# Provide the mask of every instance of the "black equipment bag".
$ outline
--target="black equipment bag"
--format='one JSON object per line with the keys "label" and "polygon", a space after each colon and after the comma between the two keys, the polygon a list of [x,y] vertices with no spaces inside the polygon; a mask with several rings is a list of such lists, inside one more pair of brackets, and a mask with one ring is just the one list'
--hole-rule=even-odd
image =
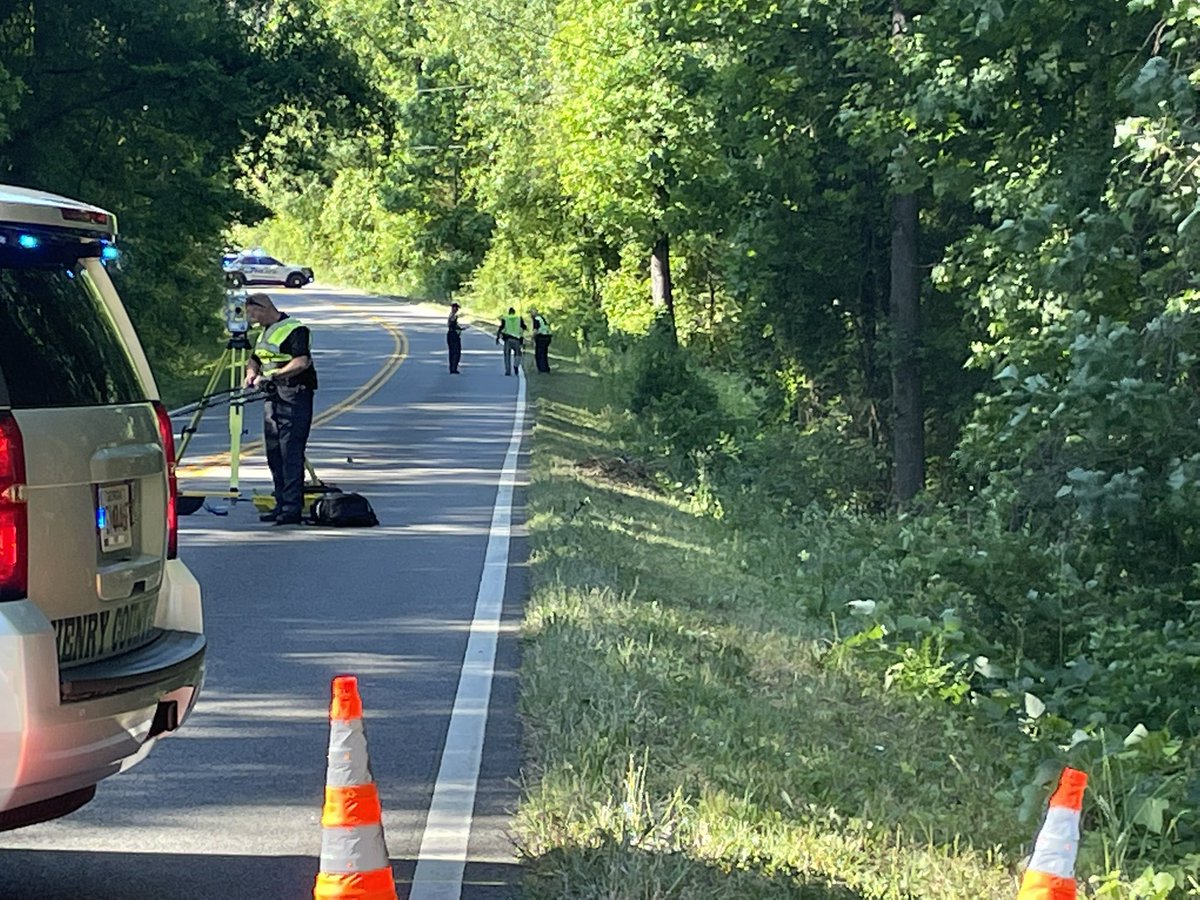
{"label": "black equipment bag", "polygon": [[310,515],[311,524],[318,526],[335,527],[370,527],[377,526],[379,522],[369,501],[360,494],[336,491],[319,498],[312,503]]}

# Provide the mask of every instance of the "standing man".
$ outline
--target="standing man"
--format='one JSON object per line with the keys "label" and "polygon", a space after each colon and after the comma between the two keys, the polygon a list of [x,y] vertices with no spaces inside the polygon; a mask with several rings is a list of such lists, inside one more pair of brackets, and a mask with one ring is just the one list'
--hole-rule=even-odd
{"label": "standing man", "polygon": [[507,314],[501,317],[499,326],[496,336],[496,343],[504,342],[504,363],[506,376],[512,375],[514,369],[519,369],[521,362],[523,338],[523,332],[527,330],[527,326],[523,319],[515,312],[515,308],[509,307]]}
{"label": "standing man", "polygon": [[278,310],[268,295],[257,292],[246,297],[247,316],[251,323],[263,329],[247,365],[244,386],[263,389],[266,393],[264,408],[264,434],[268,464],[274,481],[275,509],[259,517],[278,526],[300,524],[302,514],[305,467],[305,450],[313,415],[313,392],[318,388],[317,375],[311,359],[311,338],[309,329],[298,320]]}
{"label": "standing man", "polygon": [[548,358],[548,348],[551,342],[551,331],[546,318],[535,309],[531,309],[531,315],[535,348],[535,358],[536,368],[539,373],[550,373]]}
{"label": "standing man", "polygon": [[462,347],[461,334],[463,330],[458,321],[460,306],[456,301],[450,305],[450,311],[447,323],[447,339],[449,358],[449,370],[451,374],[459,374],[459,364],[461,359]]}

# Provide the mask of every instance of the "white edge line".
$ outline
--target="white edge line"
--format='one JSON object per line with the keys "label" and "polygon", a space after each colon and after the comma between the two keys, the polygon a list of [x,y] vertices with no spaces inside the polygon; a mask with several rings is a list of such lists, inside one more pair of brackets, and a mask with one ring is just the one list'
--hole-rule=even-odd
{"label": "white edge line", "polygon": [[512,435],[500,477],[471,630],[466,647],[457,691],[408,900],[460,900],[487,720],[507,573],[514,489],[526,407],[524,371],[520,369]]}

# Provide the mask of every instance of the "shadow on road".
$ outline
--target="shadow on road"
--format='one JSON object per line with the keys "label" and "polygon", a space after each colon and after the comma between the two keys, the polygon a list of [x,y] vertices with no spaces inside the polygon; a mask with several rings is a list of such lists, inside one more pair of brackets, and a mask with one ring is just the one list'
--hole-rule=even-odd
{"label": "shadow on road", "polygon": [[[320,861],[316,857],[141,853],[132,849],[125,853],[40,850],[0,850],[0,896],[6,900],[195,900],[221,898],[228,900],[299,900],[311,896]],[[520,877],[519,866],[497,863],[475,863],[467,866],[461,900],[497,900],[510,898]],[[395,858],[392,862],[400,900],[407,898],[415,861]]]}

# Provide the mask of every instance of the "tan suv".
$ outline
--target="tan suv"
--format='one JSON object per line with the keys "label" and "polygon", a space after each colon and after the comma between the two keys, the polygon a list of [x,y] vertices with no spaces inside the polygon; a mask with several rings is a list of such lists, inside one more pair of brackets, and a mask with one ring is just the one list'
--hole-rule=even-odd
{"label": "tan suv", "polygon": [[76,809],[92,799],[99,781],[140,761],[159,737],[177,729],[191,711],[203,681],[205,648],[199,585],[177,556],[176,494],[171,423],[133,329],[105,268],[116,255],[116,219],[102,209],[50,194],[0,185],[0,830],[48,820]]}

